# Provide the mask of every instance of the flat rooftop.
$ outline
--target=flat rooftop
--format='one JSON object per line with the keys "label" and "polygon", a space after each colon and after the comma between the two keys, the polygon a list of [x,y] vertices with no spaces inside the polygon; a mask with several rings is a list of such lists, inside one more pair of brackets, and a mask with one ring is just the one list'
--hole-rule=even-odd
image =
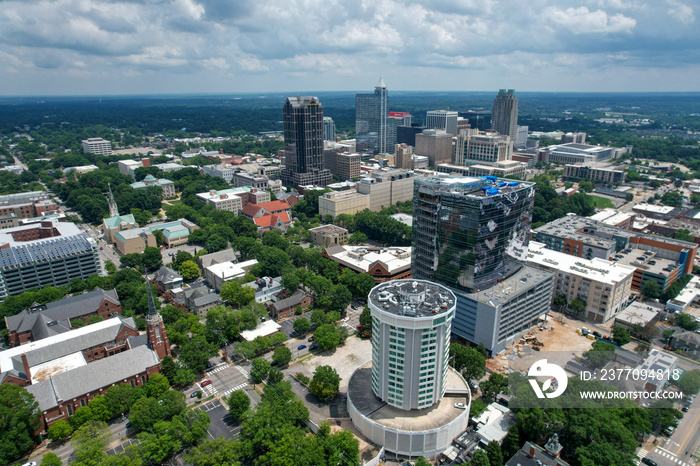
{"label": "flat rooftop", "polygon": [[432,176],[420,179],[416,181],[421,190],[428,190],[433,189],[445,193],[462,194],[460,195],[475,197],[489,197],[497,195],[501,195],[522,190],[534,186],[534,183],[514,180],[492,176],[473,177],[463,176]]}
{"label": "flat rooftop", "polygon": [[488,303],[492,301],[496,303],[509,300],[514,295],[527,290],[551,276],[552,272],[529,266],[524,265],[518,272],[494,286],[468,295],[481,302]]}
{"label": "flat rooftop", "polygon": [[[417,432],[436,429],[445,425],[457,418],[465,410],[454,407],[454,403],[470,404],[469,398],[465,396],[450,397],[444,397],[437,403],[428,408],[412,410],[404,410],[388,405],[375,395],[371,388],[371,360],[353,373],[348,386],[348,396],[361,414],[375,422],[388,428],[411,432]],[[447,373],[447,392],[453,390],[468,391],[469,388],[462,378],[451,369]]]}
{"label": "flat rooftop", "polygon": [[428,317],[449,312],[454,308],[456,301],[454,294],[445,287],[434,283],[422,280],[407,279],[405,280],[395,280],[383,283],[374,287],[369,294],[368,301],[384,311],[402,316],[417,317]]}
{"label": "flat rooftop", "polygon": [[532,241],[529,244],[527,260],[531,264],[568,273],[599,282],[609,284],[614,284],[624,280],[632,274],[637,268],[620,263],[597,258],[591,260],[555,251],[547,249],[543,243]]}
{"label": "flat rooftop", "polygon": [[651,251],[646,251],[642,249],[627,249],[620,252],[610,258],[618,264],[626,265],[641,269],[648,273],[663,276],[668,276],[674,270],[681,266],[675,261],[661,258]]}

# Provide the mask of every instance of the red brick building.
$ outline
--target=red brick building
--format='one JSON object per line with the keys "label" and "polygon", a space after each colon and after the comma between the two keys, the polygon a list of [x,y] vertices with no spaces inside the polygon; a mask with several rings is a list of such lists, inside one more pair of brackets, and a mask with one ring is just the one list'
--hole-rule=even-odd
{"label": "red brick building", "polygon": [[121,305],[115,290],[103,290],[98,288],[91,292],[67,298],[54,302],[29,308],[14,316],[6,316],[5,320],[10,346],[15,346],[38,340],[69,331],[72,327],[70,321],[78,318],[87,324],[90,317],[97,316],[107,319],[121,313]]}

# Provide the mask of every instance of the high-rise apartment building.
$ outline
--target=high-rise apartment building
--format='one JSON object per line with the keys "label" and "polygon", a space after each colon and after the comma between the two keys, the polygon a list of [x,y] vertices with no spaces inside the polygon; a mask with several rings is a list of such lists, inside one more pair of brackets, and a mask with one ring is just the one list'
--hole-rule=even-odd
{"label": "high-rise apartment building", "polygon": [[458,135],[457,130],[458,112],[445,110],[434,110],[426,112],[426,126],[430,129],[441,129],[454,136]]}
{"label": "high-rise apartment building", "polygon": [[484,345],[489,350],[498,352],[511,343],[549,309],[553,283],[553,274],[521,264],[527,257],[528,246],[534,200],[534,183],[520,182],[488,176],[480,177],[421,177],[415,181],[414,201],[412,276],[441,284],[450,288],[458,297],[457,311],[453,324],[453,336]]}
{"label": "high-rise apartment building", "polygon": [[510,137],[496,133],[484,133],[477,130],[469,129],[461,132],[457,139],[454,161],[455,165],[466,166],[480,164],[492,164],[498,162],[505,162],[511,160],[512,152],[512,147]]}
{"label": "high-rise apartment building", "polygon": [[404,143],[400,144],[395,144],[395,167],[400,169],[413,170],[413,147]]}
{"label": "high-rise apartment building", "polygon": [[373,94],[365,93],[360,93],[356,94],[356,135],[359,145],[376,153],[386,153],[387,147],[388,89],[381,77]]}
{"label": "high-rise apartment building", "polygon": [[390,405],[406,410],[427,408],[437,402],[445,393],[446,385],[451,325],[456,305],[455,295],[446,287],[425,281],[408,279],[386,282],[374,287],[367,298],[372,317],[372,389],[375,395]]}
{"label": "high-rise apartment building", "polygon": [[327,185],[331,179],[331,172],[323,168],[323,108],[317,97],[308,96],[287,97],[283,110],[285,153],[285,168],[282,174],[283,183],[296,187],[300,185]]}
{"label": "high-rise apartment building", "polygon": [[89,139],[81,141],[83,150],[86,153],[90,153],[100,155],[111,155],[112,151],[111,142],[102,138],[89,138]]}
{"label": "high-rise apartment building", "polygon": [[454,151],[453,146],[453,137],[443,130],[427,129],[415,136],[415,145],[414,154],[428,157],[430,166],[435,166],[441,163],[448,163],[452,161]]}
{"label": "high-rise apartment building", "polygon": [[324,141],[336,141],[336,131],[333,119],[331,117],[323,116],[323,136]]}
{"label": "high-rise apartment building", "polygon": [[467,382],[448,364],[451,328],[455,318],[456,296],[444,286],[422,280],[400,279],[379,284],[369,292],[368,301],[372,322],[372,359],[354,372],[348,383],[347,397],[348,411],[355,426],[366,438],[390,452],[404,456],[434,458],[450,446],[453,439],[464,431],[468,423],[471,398]]}
{"label": "high-rise apartment building", "polygon": [[518,113],[518,100],[513,89],[501,89],[494,101],[492,116],[492,129],[502,134],[510,137],[511,141],[516,141]]}

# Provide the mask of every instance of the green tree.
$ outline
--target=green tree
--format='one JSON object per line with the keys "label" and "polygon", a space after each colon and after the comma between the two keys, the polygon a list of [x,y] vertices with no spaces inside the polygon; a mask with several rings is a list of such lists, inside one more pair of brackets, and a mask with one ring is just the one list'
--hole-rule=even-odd
{"label": "green tree", "polygon": [[287,364],[291,361],[292,353],[290,349],[285,346],[279,346],[274,349],[272,359],[273,364],[277,366],[283,366]]}
{"label": "green tree", "polygon": [[344,284],[339,284],[334,287],[332,291],[331,301],[330,306],[330,310],[340,312],[344,312],[352,300],[352,295],[348,288]]}
{"label": "green tree", "polygon": [[239,460],[243,454],[241,451],[241,443],[233,440],[228,440],[222,437],[212,440],[208,439],[190,450],[185,456],[186,461],[196,466],[218,466],[222,465],[235,466],[241,466]]}
{"label": "green tree", "polygon": [[360,232],[353,232],[348,239],[348,243],[351,245],[355,245],[366,244],[368,239],[366,235],[364,233]]}
{"label": "green tree", "polygon": [[128,253],[130,254],[125,254],[121,256],[119,260],[121,264],[127,267],[139,267],[142,263],[142,255],[138,253]]}
{"label": "green tree", "polygon": [[630,193],[625,196],[625,201],[628,202],[632,202],[634,199],[634,194]]}
{"label": "green tree", "polygon": [[492,441],[487,444],[486,449],[485,448],[490,464],[493,465],[500,465],[505,464],[503,454],[501,449],[501,445],[496,441]]}
{"label": "green tree", "polygon": [[229,409],[229,413],[234,419],[240,420],[244,418],[245,414],[250,408],[250,399],[244,390],[237,390],[232,393],[228,399]]}
{"label": "green tree", "polygon": [[297,290],[301,283],[301,281],[298,275],[294,270],[290,270],[283,275],[281,279],[281,283],[287,293],[292,294]]}
{"label": "green tree", "polygon": [[74,415],[69,418],[69,422],[73,428],[73,429],[77,429],[84,424],[92,422],[97,420],[93,414],[92,409],[89,405],[87,406],[81,407],[76,410]]}
{"label": "green tree", "polygon": [[483,450],[477,450],[473,455],[471,460],[469,464],[471,466],[491,466],[487,453]]}
{"label": "green tree", "polygon": [[109,387],[105,393],[105,396],[111,413],[115,415],[127,413],[139,395],[134,387],[127,383],[124,383]]}
{"label": "green tree", "polygon": [[266,378],[269,372],[271,366],[269,361],[263,358],[259,357],[251,360],[251,375],[255,384],[262,383]]}
{"label": "green tree", "polygon": [[592,344],[592,349],[584,353],[584,357],[588,362],[591,365],[595,367],[601,367],[611,361],[614,355],[615,347],[613,344],[607,343],[600,341],[594,341]]}
{"label": "green tree", "polygon": [[369,308],[365,307],[361,313],[360,316],[359,320],[360,326],[361,324],[364,329],[366,327],[371,329],[372,325],[372,321],[371,312]]}
{"label": "green tree", "polygon": [[651,279],[647,279],[641,287],[640,290],[643,295],[647,298],[657,298],[660,292],[660,288],[659,283],[655,280]]}
{"label": "green tree", "polygon": [[307,318],[303,317],[299,317],[294,321],[293,326],[294,331],[295,331],[300,334],[304,334],[308,332],[311,328],[311,325]]}
{"label": "green tree", "polygon": [[255,290],[248,286],[243,286],[235,281],[228,281],[223,284],[220,295],[223,299],[239,307],[246,305],[252,301],[255,297]]}
{"label": "green tree", "polygon": [[341,338],[335,325],[331,324],[325,324],[317,328],[314,333],[313,336],[315,340],[323,351],[327,351],[336,347],[341,343]]}
{"label": "green tree", "polygon": [[143,385],[143,389],[148,397],[158,398],[164,393],[168,391],[170,387],[170,385],[166,377],[158,373],[157,373],[150,376],[145,384]]}
{"label": "green tree", "polygon": [[214,353],[204,337],[198,335],[190,339],[185,345],[181,347],[180,358],[188,369],[192,370],[195,374],[204,370],[209,359]]}
{"label": "green tree", "polygon": [[700,390],[700,370],[692,370],[684,373],[678,382],[678,386],[679,390],[683,392],[686,397],[694,395]]}
{"label": "green tree", "polygon": [[565,295],[559,295],[555,296],[552,303],[558,306],[564,306],[568,305],[568,301]]}
{"label": "green tree", "polygon": [[476,379],[481,379],[486,373],[486,360],[483,354],[479,352],[476,348],[466,347],[457,343],[452,343],[450,346],[450,356],[453,367],[458,371],[462,373],[466,380],[469,382]]}
{"label": "green tree", "polygon": [[486,381],[480,383],[480,387],[483,399],[494,401],[499,394],[507,392],[508,382],[508,378],[501,374],[496,372],[493,372]]}
{"label": "green tree", "polygon": [[41,466],[62,466],[62,462],[61,460],[55,453],[51,452],[48,452],[44,454],[41,462]]}
{"label": "green tree", "polygon": [[624,327],[616,326],[612,328],[612,333],[613,339],[617,345],[622,346],[630,342],[631,338],[629,332]]}
{"label": "green tree", "polygon": [[677,313],[673,318],[674,324],[686,330],[691,331],[697,331],[700,325],[691,315],[684,313]]}
{"label": "green tree", "polygon": [[327,323],[328,321],[326,315],[326,313],[321,309],[315,309],[312,313],[310,318],[311,324],[317,327]]}
{"label": "green tree", "polygon": [[596,187],[594,182],[589,180],[583,180],[579,182],[579,189],[583,192],[592,192],[595,188]]}
{"label": "green tree", "polygon": [[91,409],[94,420],[107,421],[112,418],[113,414],[110,409],[109,403],[104,395],[96,395],[89,403],[88,405]]}
{"label": "green tree", "polygon": [[333,398],[334,398],[338,391],[341,378],[335,370],[330,366],[319,366],[315,371],[312,379],[309,384],[310,391],[318,398],[323,401],[328,401]]}
{"label": "green tree", "polygon": [[69,422],[65,420],[59,420],[54,422],[48,430],[48,437],[53,440],[63,440],[70,436],[73,431],[73,429]]}
{"label": "green tree", "polygon": [[414,464],[416,465],[414,466],[431,466],[431,462],[430,464],[424,457],[421,456],[417,458]]}
{"label": "green tree", "polygon": [[267,383],[270,385],[274,385],[279,383],[283,381],[284,377],[284,374],[276,367],[271,367],[271,368],[268,374]]}
{"label": "green tree", "polygon": [[164,239],[165,239],[163,231],[159,229],[155,230],[151,230],[154,237],[156,242],[156,246],[159,247],[165,243]]}
{"label": "green tree", "polygon": [[93,421],[85,424],[73,433],[71,444],[74,448],[74,452],[77,462],[86,466],[100,465],[106,456],[104,450],[111,440],[111,433],[106,423],[99,421]]}
{"label": "green tree", "polygon": [[179,367],[177,363],[175,363],[171,356],[165,355],[161,362],[161,366],[162,374],[167,378],[170,385],[174,385],[175,376]]}
{"label": "green tree", "polygon": [[156,247],[146,247],[141,255],[141,263],[146,269],[150,273],[154,272],[162,267],[162,257],[160,249]]}
{"label": "green tree", "polygon": [[179,268],[179,272],[182,276],[184,280],[193,280],[199,277],[200,269],[194,261],[186,261],[181,264]]}
{"label": "green tree", "polygon": [[678,229],[675,234],[674,238],[682,241],[693,242],[694,242],[694,237],[690,232],[689,230],[685,229]]}
{"label": "green tree", "polygon": [[570,304],[570,308],[579,315],[585,312],[586,306],[586,302],[579,298],[574,298]]}

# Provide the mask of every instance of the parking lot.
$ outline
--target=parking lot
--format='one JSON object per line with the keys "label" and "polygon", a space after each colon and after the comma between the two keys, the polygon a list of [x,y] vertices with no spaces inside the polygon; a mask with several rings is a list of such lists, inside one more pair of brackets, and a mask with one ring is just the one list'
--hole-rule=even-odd
{"label": "parking lot", "polygon": [[178,251],[184,251],[189,253],[194,256],[196,252],[202,249],[202,247],[193,245],[184,244],[177,246],[171,248],[161,249],[162,260],[164,265],[170,264],[172,261],[172,257],[176,255]]}
{"label": "parking lot", "polygon": [[198,407],[197,409],[204,411],[209,415],[211,422],[208,430],[208,434],[211,439],[222,437],[229,439],[232,438],[240,432],[240,422],[235,420],[229,415],[227,410],[218,399]]}
{"label": "parking lot", "polygon": [[108,455],[113,455],[121,453],[123,453],[129,445],[138,445],[141,441],[136,438],[128,438],[127,440],[118,446],[110,450],[107,450],[106,453]]}

